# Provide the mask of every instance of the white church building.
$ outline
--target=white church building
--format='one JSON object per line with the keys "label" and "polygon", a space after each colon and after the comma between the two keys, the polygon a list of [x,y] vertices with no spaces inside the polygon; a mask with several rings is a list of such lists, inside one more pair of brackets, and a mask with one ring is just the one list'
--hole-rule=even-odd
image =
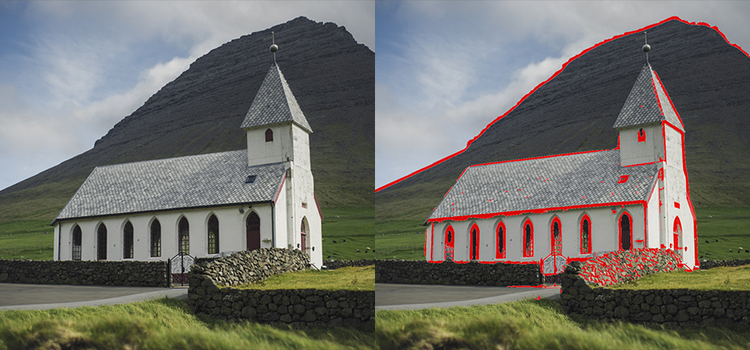
{"label": "white church building", "polygon": [[689,269],[699,266],[697,251],[696,216],[690,199],[684,147],[685,128],[658,76],[647,62],[643,67],[613,126],[619,133],[618,147],[612,150],[592,151],[474,165],[467,168],[426,221],[425,254],[428,261],[538,263],[546,275],[559,274],[567,261],[588,259],[598,253],[646,248],[675,249]]}
{"label": "white church building", "polygon": [[247,150],[224,152],[96,167],[52,223],[55,227],[54,260],[166,260],[180,253],[197,257],[212,257],[238,251],[275,247],[302,250],[309,255],[313,264],[319,268],[322,264],[321,212],[316,200],[310,162],[309,134],[312,130],[278,66],[274,63],[270,68],[241,126],[247,134]]}

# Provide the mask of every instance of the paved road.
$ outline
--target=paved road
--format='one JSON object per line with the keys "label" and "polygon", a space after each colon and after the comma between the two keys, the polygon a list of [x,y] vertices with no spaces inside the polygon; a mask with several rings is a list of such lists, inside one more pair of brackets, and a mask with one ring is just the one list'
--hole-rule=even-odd
{"label": "paved road", "polygon": [[47,309],[61,307],[69,307],[111,305],[164,297],[181,298],[186,298],[187,288],[174,288],[130,287],[94,286],[51,285],[0,283],[0,310],[27,309]]}
{"label": "paved road", "polygon": [[560,287],[536,288],[518,288],[504,287],[470,286],[424,285],[390,284],[375,283],[376,299],[375,305],[377,310],[410,310],[437,307],[466,306],[492,304],[539,297],[544,298],[559,298]]}

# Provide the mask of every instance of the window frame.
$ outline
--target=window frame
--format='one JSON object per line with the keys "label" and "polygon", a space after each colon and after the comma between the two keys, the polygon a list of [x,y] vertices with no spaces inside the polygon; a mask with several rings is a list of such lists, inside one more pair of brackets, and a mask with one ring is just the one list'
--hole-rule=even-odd
{"label": "window frame", "polygon": [[[522,249],[524,258],[530,257],[534,257],[534,230],[533,223],[530,218],[526,218],[523,222],[522,229],[522,245],[523,243]],[[527,238],[526,229],[527,225],[530,229],[529,238]]]}
{"label": "window frame", "polygon": [[[591,243],[592,238],[591,236],[592,228],[591,219],[588,214],[584,214],[581,218],[579,225],[579,229],[580,237],[579,235],[580,249],[580,254],[590,254],[592,250]],[[588,222],[588,231],[586,235],[586,241],[585,239],[587,249],[584,251],[584,226],[583,224],[585,221]]]}
{"label": "window frame", "polygon": [[134,259],[134,228],[131,222],[127,221],[123,227],[123,259]]}
{"label": "window frame", "polygon": [[215,214],[211,214],[208,220],[207,225],[207,254],[219,254],[220,234],[220,227],[219,221]]}
{"label": "window frame", "polygon": [[[506,239],[507,233],[506,227],[503,221],[499,221],[496,227],[495,233],[496,241],[496,259],[502,259],[506,258],[506,253],[507,243]],[[502,235],[500,234],[502,229]],[[502,250],[501,247],[501,242],[502,244]]]}

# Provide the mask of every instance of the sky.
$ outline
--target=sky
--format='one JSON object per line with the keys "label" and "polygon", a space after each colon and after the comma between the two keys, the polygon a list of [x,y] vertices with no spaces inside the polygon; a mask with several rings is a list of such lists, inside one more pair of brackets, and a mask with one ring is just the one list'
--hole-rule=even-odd
{"label": "sky", "polygon": [[566,1],[543,2],[483,1],[474,2],[428,1],[400,2],[385,1],[375,3],[376,37],[376,189],[433,163],[466,147],[466,143],[482,131],[489,123],[512,107],[527,93],[553,75],[567,61],[589,47],[623,33],[637,30],[675,15],[689,22],[705,22],[718,28],[730,42],[750,53],[750,3],[738,1],[599,2],[595,1],[570,2]]}
{"label": "sky", "polygon": [[303,16],[318,22],[332,22],[345,27],[357,41],[375,51],[375,1],[168,1],[162,2],[140,1],[73,1],[8,2],[0,1],[0,190],[10,186],[88,150],[119,121],[133,112],[162,87],[179,76],[196,59],[228,41]]}

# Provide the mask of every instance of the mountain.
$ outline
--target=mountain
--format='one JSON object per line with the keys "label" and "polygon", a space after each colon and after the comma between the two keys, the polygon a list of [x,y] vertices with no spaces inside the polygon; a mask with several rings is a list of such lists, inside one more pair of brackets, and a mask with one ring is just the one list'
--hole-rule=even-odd
{"label": "mountain", "polygon": [[[559,74],[537,89],[503,118],[494,122],[461,153],[389,187],[379,190],[375,197],[377,219],[426,219],[466,167],[473,164],[599,149],[612,149],[618,146],[618,134],[612,127],[646,58],[642,52],[643,34],[639,30],[594,47],[569,63]],[[649,62],[660,77],[686,127],[686,158],[692,201],[696,207],[721,206],[750,206],[750,63],[750,58],[738,48],[730,45],[716,29],[672,19],[648,29]]]}
{"label": "mountain", "polygon": [[53,219],[95,166],[240,149],[246,149],[245,133],[240,126],[266,73],[273,62],[273,56],[269,53],[271,31],[275,32],[275,41],[278,46],[277,61],[313,131],[310,137],[312,170],[314,175],[317,198],[321,206],[372,206],[374,175],[374,53],[364,45],[358,44],[349,32],[333,23],[319,23],[300,17],[285,23],[233,40],[199,58],[177,78],[163,87],[134,112],[120,121],[88,151],[10,187],[0,191],[0,220],[19,218]]}

